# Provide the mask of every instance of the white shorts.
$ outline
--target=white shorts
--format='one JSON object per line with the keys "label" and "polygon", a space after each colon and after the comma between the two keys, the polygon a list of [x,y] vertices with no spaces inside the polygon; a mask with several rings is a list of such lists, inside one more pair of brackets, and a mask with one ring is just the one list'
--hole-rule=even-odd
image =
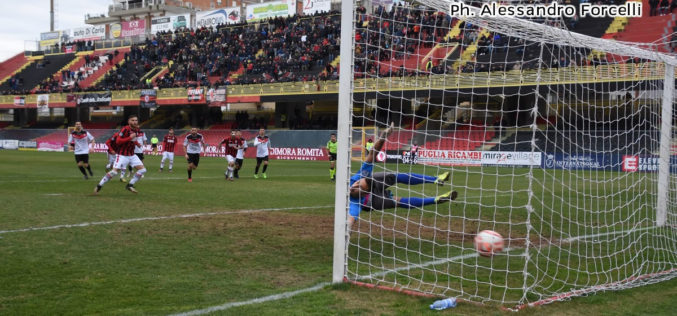
{"label": "white shorts", "polygon": [[234,157],[231,155],[226,155],[226,159],[229,164],[231,163],[235,163],[235,157]]}
{"label": "white shorts", "polygon": [[108,165],[113,166],[115,162],[116,156],[118,155],[114,154],[107,153],[108,159]]}
{"label": "white shorts", "polygon": [[163,152],[162,161],[169,159],[171,161],[175,160],[174,159],[174,152],[165,152],[167,151]]}
{"label": "white shorts", "polygon": [[128,165],[135,167],[143,164],[137,155],[127,156],[122,156],[118,154],[115,161],[114,168],[115,169],[121,170],[125,169]]}

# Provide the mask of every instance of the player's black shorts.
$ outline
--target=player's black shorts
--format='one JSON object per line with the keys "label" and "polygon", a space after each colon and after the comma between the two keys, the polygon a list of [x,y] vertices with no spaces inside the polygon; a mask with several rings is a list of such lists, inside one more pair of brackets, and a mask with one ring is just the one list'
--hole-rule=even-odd
{"label": "player's black shorts", "polygon": [[142,162],[144,159],[144,154],[142,153],[135,153],[135,154]]}
{"label": "player's black shorts", "polygon": [[237,159],[236,157],[236,164],[241,167],[243,165],[243,161],[245,160],[241,159]]}
{"label": "player's black shorts", "polygon": [[152,144],[151,147],[152,148],[154,149],[157,148],[157,144]]}
{"label": "player's black shorts", "polygon": [[268,161],[268,159],[269,161],[268,156],[264,156],[266,157],[259,157],[255,158],[257,159],[257,164],[259,164],[263,161]]}
{"label": "player's black shorts", "polygon": [[197,167],[199,163],[200,158],[200,154],[198,153],[194,153],[196,154],[187,153],[188,157],[187,162],[190,163],[191,163]]}
{"label": "player's black shorts", "polygon": [[396,184],[396,174],[392,173],[378,172],[377,173],[373,173],[372,178],[371,192],[370,199],[366,201],[367,205],[363,206],[363,210],[380,210],[394,208],[398,203],[393,197],[393,193],[386,188]]}
{"label": "player's black shorts", "polygon": [[77,154],[76,153],[75,158],[76,163],[80,162],[87,163],[88,163],[89,159],[89,155],[87,154]]}
{"label": "player's black shorts", "polygon": [[329,161],[336,161],[337,159],[337,153],[329,153]]}

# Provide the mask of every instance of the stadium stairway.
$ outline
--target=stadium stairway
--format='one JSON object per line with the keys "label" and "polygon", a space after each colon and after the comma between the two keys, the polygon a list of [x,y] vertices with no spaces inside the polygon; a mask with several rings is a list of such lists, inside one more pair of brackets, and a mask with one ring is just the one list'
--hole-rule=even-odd
{"label": "stadium stairway", "polygon": [[458,43],[448,42],[455,38],[460,34],[460,30],[461,20],[456,19],[453,26],[450,30],[445,36],[443,42],[437,43],[429,53],[425,56],[421,62],[421,69],[426,69],[426,65],[429,60],[432,60],[435,66],[439,64],[446,59],[460,47]]}
{"label": "stadium stairway", "polygon": [[101,67],[94,71],[86,78],[80,82],[80,87],[85,88],[96,85],[99,81],[103,79],[108,72],[116,65],[121,66],[124,62],[124,53],[130,50],[129,46],[124,48],[118,48],[119,53],[117,57],[114,56],[113,59],[112,64],[108,62],[102,64]]}
{"label": "stadium stairway", "polygon": [[29,65],[32,62],[26,58],[23,52],[8,59],[0,64],[0,84],[1,84],[8,80],[13,74],[18,72]]}
{"label": "stadium stairway", "polygon": [[396,59],[394,58],[389,61],[381,61],[379,62],[382,73],[386,73],[390,71],[396,72],[403,65],[408,71],[412,71],[422,69],[421,64],[424,58],[433,48],[428,48],[421,46],[419,46],[414,53],[407,57],[405,52],[405,58]]}
{"label": "stadium stairway", "polygon": [[169,67],[165,65],[160,71],[151,78],[151,81],[154,83],[152,84],[156,84],[157,80],[165,75],[169,73]]}
{"label": "stadium stairway", "polygon": [[[56,72],[75,58],[75,54],[59,54],[57,55],[53,55],[45,56],[41,59],[20,71],[15,75],[24,79],[23,88],[26,89],[31,89],[35,87],[45,79]],[[0,85],[0,90],[8,90],[10,85],[6,82]],[[41,65],[43,67],[37,67]]]}
{"label": "stadium stairway", "polygon": [[230,82],[233,82],[233,80],[238,78],[244,74],[245,69],[243,64],[241,64],[239,68],[237,70],[229,72],[228,76],[227,77]]}
{"label": "stadium stairway", "polygon": [[[100,68],[108,61],[105,55],[106,51],[95,51],[94,53],[88,52],[77,53],[76,55],[78,56],[75,60],[68,65],[61,69],[56,73],[54,77],[61,79],[61,71],[67,69],[70,71],[79,72],[83,72],[83,77],[85,79],[95,72]],[[91,59],[92,58],[98,55],[100,59],[98,63],[90,63],[90,65],[85,65],[85,55],[89,55]],[[70,85],[74,84],[74,80],[68,83]]]}
{"label": "stadium stairway", "polygon": [[143,83],[147,79],[151,79],[153,78],[162,71],[165,66],[155,66],[143,75],[140,79]]}
{"label": "stadium stairway", "polygon": [[482,38],[490,36],[491,34],[487,29],[481,29],[477,36],[477,37],[473,43],[469,45],[461,52],[460,57],[454,64],[453,68],[456,69],[465,65],[469,61],[473,59],[478,49],[478,43]]}
{"label": "stadium stairway", "polygon": [[65,70],[74,71],[78,71],[85,63],[85,58],[83,54],[76,54],[76,58],[57,71],[54,75],[54,77],[59,79],[59,80],[63,79],[61,77],[61,71]]}

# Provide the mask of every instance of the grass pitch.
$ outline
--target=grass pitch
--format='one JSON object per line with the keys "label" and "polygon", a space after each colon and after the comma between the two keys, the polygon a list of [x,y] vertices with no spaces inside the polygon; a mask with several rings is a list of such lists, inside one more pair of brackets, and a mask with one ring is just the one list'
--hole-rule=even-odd
{"label": "grass pitch", "polygon": [[[124,185],[116,180],[108,183],[97,197],[90,194],[103,173],[104,154],[90,155],[95,177],[83,181],[71,153],[50,153],[0,151],[0,315],[84,314],[129,315],[145,314],[160,315],[184,312],[254,299],[307,288],[330,281],[332,265],[334,184],[328,178],[328,162],[271,161],[267,179],[253,179],[254,160],[246,160],[239,181],[224,181],[225,160],[203,157],[191,183],[187,183],[184,158],[177,156],[174,173],[158,173],[159,156],[150,156],[145,160],[149,172],[136,186],[140,193],[135,195],[124,190]],[[277,315],[282,314],[434,314],[427,309],[432,300],[361,288],[344,284],[269,302],[232,307],[215,313],[236,315],[249,314]],[[519,314],[617,314],[672,314],[677,308],[677,280],[618,292],[610,292],[527,310]],[[498,308],[462,304],[446,313],[475,314],[503,314]],[[469,205],[464,216],[476,214]]]}

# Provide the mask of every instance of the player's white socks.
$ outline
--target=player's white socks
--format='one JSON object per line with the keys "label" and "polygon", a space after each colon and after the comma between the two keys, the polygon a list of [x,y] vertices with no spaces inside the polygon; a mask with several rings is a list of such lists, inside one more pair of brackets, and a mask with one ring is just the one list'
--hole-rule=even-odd
{"label": "player's white socks", "polygon": [[117,174],[114,170],[112,170],[107,173],[106,173],[99,183],[99,186],[103,186],[106,183]]}
{"label": "player's white socks", "polygon": [[120,179],[123,179],[126,173],[126,169],[122,169],[120,175]]}
{"label": "player's white socks", "polygon": [[231,167],[229,167],[227,168],[228,172],[228,177],[231,178],[233,177],[233,170],[235,170]]}
{"label": "player's white socks", "polygon": [[[169,170],[172,170],[173,168],[173,160],[169,160]],[[162,169],[164,168],[164,164],[165,160],[162,160],[161,163],[160,168]]]}
{"label": "player's white socks", "polygon": [[146,173],[147,169],[145,168],[142,169],[137,171],[134,176],[129,182],[130,185],[134,185],[143,175],[144,174]]}

